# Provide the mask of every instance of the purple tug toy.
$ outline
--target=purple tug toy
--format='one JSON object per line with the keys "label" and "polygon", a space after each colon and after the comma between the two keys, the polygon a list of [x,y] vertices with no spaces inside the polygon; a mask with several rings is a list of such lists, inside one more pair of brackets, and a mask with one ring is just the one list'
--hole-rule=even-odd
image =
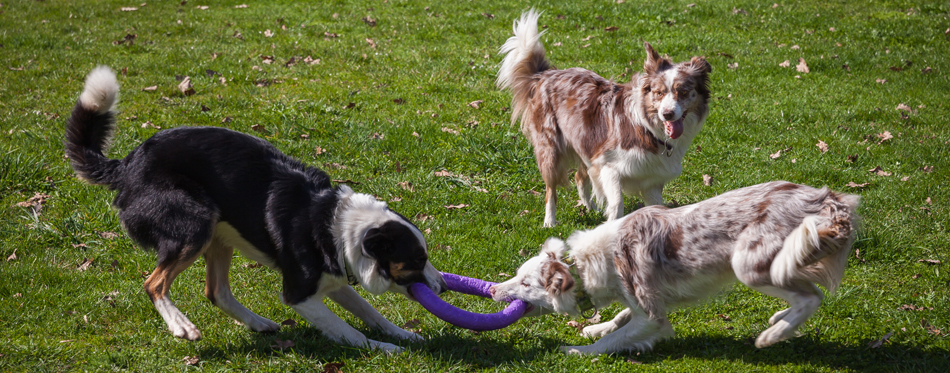
{"label": "purple tug toy", "polygon": [[[426,286],[420,283],[415,283],[410,286],[411,293],[424,308],[441,319],[456,326],[476,331],[486,331],[504,328],[520,319],[528,308],[528,304],[520,300],[514,300],[502,311],[491,314],[481,314],[462,310],[442,300]],[[449,290],[487,298],[491,298],[489,288],[496,283],[443,272],[442,276]]]}

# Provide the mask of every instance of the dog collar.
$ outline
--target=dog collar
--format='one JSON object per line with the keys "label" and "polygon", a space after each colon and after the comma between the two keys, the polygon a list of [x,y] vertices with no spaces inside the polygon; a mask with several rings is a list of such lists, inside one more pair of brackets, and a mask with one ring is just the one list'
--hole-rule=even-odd
{"label": "dog collar", "polygon": [[662,140],[662,142],[665,146],[666,148],[665,155],[666,153],[667,157],[671,157],[672,155],[673,146],[669,144],[666,140]]}
{"label": "dog collar", "polygon": [[[574,258],[569,256],[563,257],[563,262],[568,265],[571,276],[575,279],[575,301],[580,315],[586,319],[590,319],[595,315],[597,311],[590,295],[584,288],[582,279],[577,272],[577,267]],[[584,313],[590,310],[595,310],[589,316],[585,316]]]}

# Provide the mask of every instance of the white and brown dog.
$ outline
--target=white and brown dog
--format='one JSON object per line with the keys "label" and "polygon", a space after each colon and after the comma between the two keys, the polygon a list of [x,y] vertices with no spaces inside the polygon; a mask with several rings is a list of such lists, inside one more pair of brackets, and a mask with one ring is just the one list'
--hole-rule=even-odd
{"label": "white and brown dog", "polygon": [[537,27],[538,13],[531,9],[514,22],[514,35],[501,48],[500,52],[506,54],[498,73],[497,86],[502,89],[510,88],[513,94],[512,109],[512,124],[520,119],[522,131],[533,145],[537,164],[546,187],[544,227],[555,226],[556,200],[556,187],[567,184],[570,170],[576,166],[575,181],[581,204],[592,210],[591,192],[609,220],[618,218],[624,214],[623,194],[640,194],[647,205],[662,204],[663,185],[682,173],[682,160],[691,142],[700,131],[708,113],[710,64],[701,57],[693,57],[690,61],[675,64],[659,55],[648,42],[644,44],[647,54],[643,72],[634,75],[629,83],[619,84],[605,79],[591,71],[579,68],[556,70],[547,60]]}
{"label": "white and brown dog", "polygon": [[594,229],[576,232],[565,241],[553,238],[545,242],[540,254],[524,263],[513,278],[489,289],[495,300],[520,299],[544,310],[575,315],[584,311],[581,300],[589,299],[589,303],[598,308],[617,302],[628,307],[610,321],[584,328],[585,337],[604,337],[589,346],[562,346],[563,352],[597,354],[631,350],[650,350],[655,342],[675,334],[666,316],[672,308],[708,297],[736,279],[762,293],[786,300],[791,307],[774,314],[769,320],[770,327],[757,337],[756,347],[763,348],[797,335],[797,328],[818,309],[824,296],[815,283],[833,291],[840,284],[855,235],[859,197],[787,182],[772,182],[739,189],[692,205],[671,209],[660,206],[645,207],[618,220],[607,222]]}

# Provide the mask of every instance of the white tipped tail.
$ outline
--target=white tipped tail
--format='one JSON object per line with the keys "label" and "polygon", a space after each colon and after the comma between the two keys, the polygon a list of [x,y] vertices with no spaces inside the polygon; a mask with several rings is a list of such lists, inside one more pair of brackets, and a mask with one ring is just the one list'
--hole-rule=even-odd
{"label": "white tipped tail", "polygon": [[79,98],[79,102],[84,109],[101,114],[110,111],[113,107],[117,100],[119,88],[115,74],[108,66],[97,66],[86,78],[84,89]]}
{"label": "white tipped tail", "polygon": [[770,272],[773,283],[779,286],[787,285],[792,279],[799,277],[801,267],[805,265],[809,258],[814,256],[820,247],[820,243],[817,226],[818,220],[817,216],[812,215],[804,218],[800,226],[793,230],[786,238],[784,242],[783,247],[776,256],[771,265]]}
{"label": "white tipped tail", "polygon": [[540,13],[532,9],[521,15],[521,18],[513,22],[513,29],[514,35],[507,40],[500,49],[499,54],[506,54],[498,73],[496,84],[498,88],[503,89],[511,87],[515,79],[515,71],[519,63],[533,56],[538,56],[542,59],[544,58],[545,50],[539,39],[543,33],[538,33],[537,23]]}

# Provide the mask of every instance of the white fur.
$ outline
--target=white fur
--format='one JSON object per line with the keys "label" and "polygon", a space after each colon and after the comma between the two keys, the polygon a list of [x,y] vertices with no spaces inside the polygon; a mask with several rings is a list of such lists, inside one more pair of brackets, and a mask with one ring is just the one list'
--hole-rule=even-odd
{"label": "white fur", "polygon": [[528,56],[532,50],[541,53],[543,56],[544,50],[543,46],[539,41],[540,37],[544,32],[539,33],[537,27],[537,21],[541,14],[533,9],[522,14],[521,19],[513,21],[513,31],[515,36],[510,37],[499,50],[499,54],[507,54],[503,60],[496,83],[496,86],[501,89],[505,89],[511,86],[513,77],[512,74],[515,65]]}
{"label": "white fur", "polygon": [[193,341],[201,339],[201,334],[194,324],[178,309],[170,299],[166,298],[158,298],[153,303],[154,307],[164,320],[170,332],[177,337]]}
{"label": "white fur", "polygon": [[88,74],[83,91],[79,99],[80,104],[86,109],[92,111],[102,114],[112,110],[118,98],[119,86],[117,82],[115,73],[108,66],[98,66]]}
{"label": "white fur", "polygon": [[[857,197],[785,182],[772,182],[739,189],[693,205],[672,209],[656,206],[643,208],[620,219],[609,221],[593,229],[574,232],[566,241],[555,238],[547,239],[538,255],[527,260],[508,281],[492,286],[490,290],[494,300],[521,299],[549,312],[578,315],[575,289],[562,289],[559,266],[564,266],[563,257],[573,257],[579,282],[598,309],[617,301],[627,307],[612,320],[585,328],[581,335],[600,339],[590,346],[562,346],[565,353],[607,353],[630,350],[649,350],[657,341],[674,335],[666,313],[673,308],[702,300],[738,279],[755,290],[788,301],[789,308],[775,313],[769,320],[770,327],[757,338],[755,346],[762,348],[796,336],[798,328],[818,309],[824,296],[814,283],[820,283],[831,291],[840,281],[855,234]],[[538,310],[532,316],[546,313]]]}

